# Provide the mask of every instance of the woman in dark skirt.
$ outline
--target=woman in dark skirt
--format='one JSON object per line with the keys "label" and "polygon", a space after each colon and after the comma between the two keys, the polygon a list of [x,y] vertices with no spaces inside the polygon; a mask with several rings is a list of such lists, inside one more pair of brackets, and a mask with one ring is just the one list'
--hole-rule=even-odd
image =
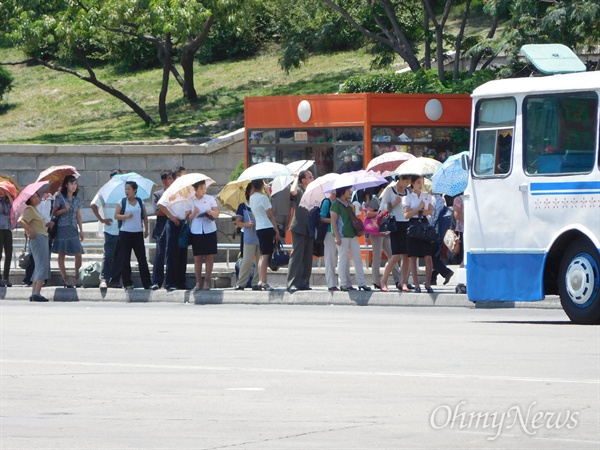
{"label": "woman in dark skirt", "polygon": [[[432,214],[433,208],[431,195],[423,192],[424,181],[422,177],[418,176],[411,177],[412,192],[403,199],[403,205],[404,217],[409,220],[408,226],[417,221],[426,220],[424,217]],[[431,280],[433,265],[432,257],[433,251],[433,244],[408,237],[407,240],[409,263],[413,278],[415,281],[415,292],[421,292],[418,281],[417,266],[417,261],[419,257],[425,258],[426,269],[425,288],[428,293],[433,293],[430,282]]]}
{"label": "woman in dark skirt", "polygon": [[[193,207],[192,211],[188,212],[188,218],[191,222],[190,230],[196,280],[194,291],[203,290],[209,290],[213,267],[214,260],[214,256],[217,252],[217,227],[215,222],[219,215],[219,211],[218,206],[214,197],[206,194],[207,188],[205,181],[201,181],[194,184],[195,195],[192,201]],[[206,267],[203,288],[201,283],[202,277],[202,266],[205,258],[206,260]]]}
{"label": "woman in dark skirt", "polygon": [[52,253],[58,253],[58,265],[63,281],[64,287],[73,288],[78,281],[73,281],[67,274],[65,266],[65,255],[75,256],[75,280],[79,280],[79,272],[82,262],[82,255],[84,252],[81,242],[84,238],[81,211],[82,200],[77,196],[78,192],[78,186],[77,179],[72,175],[67,175],[63,181],[62,186],[59,192],[56,196],[52,215],[58,217],[56,236],[53,241],[52,246]]}

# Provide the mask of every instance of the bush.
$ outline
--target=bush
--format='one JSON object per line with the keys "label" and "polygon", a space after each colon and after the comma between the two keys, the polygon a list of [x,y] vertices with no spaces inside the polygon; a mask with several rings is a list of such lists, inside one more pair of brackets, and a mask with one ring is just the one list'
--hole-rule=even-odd
{"label": "bush", "polygon": [[339,92],[344,93],[406,93],[410,94],[435,93],[463,93],[470,94],[479,85],[496,78],[496,72],[489,70],[481,70],[474,72],[470,78],[465,70],[459,73],[459,79],[453,80],[451,71],[446,73],[446,81],[441,82],[437,74],[437,70],[421,70],[414,72],[410,72],[356,76],[348,78]]}
{"label": "bush", "polygon": [[3,98],[4,94],[11,90],[14,79],[12,75],[8,70],[1,66],[0,67],[0,102]]}

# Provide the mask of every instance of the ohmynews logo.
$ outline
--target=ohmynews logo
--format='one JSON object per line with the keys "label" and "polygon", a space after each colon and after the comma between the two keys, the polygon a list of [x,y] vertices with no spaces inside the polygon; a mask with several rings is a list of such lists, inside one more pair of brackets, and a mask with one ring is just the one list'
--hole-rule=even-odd
{"label": "ohmynews logo", "polygon": [[530,404],[525,413],[520,406],[514,406],[503,412],[490,412],[462,411],[463,407],[468,402],[462,401],[453,408],[447,405],[440,405],[432,411],[430,418],[430,425],[436,430],[445,428],[465,430],[470,429],[477,429],[490,430],[493,434],[486,438],[492,441],[497,439],[503,431],[518,427],[529,436],[535,436],[540,429],[574,429],[578,424],[579,412],[564,411],[556,412],[533,411],[536,401]]}

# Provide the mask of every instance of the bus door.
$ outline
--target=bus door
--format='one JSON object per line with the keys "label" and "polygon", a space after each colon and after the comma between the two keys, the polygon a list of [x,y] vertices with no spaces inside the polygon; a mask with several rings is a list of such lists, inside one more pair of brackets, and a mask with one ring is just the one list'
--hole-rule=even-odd
{"label": "bus door", "polygon": [[522,151],[517,143],[522,136],[518,128],[517,101],[511,98],[482,99],[476,105],[472,147],[471,180],[465,193],[465,229],[469,230],[465,242],[467,281],[467,289],[470,300],[538,300],[544,297],[542,283],[535,283],[543,269],[543,252],[533,246],[535,231],[529,228],[529,197],[527,189],[523,187]]}

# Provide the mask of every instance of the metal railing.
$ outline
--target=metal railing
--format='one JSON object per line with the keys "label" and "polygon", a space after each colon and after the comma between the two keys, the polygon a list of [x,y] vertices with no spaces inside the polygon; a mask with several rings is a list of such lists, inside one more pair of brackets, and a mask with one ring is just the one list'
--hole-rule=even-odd
{"label": "metal railing", "polygon": [[[236,252],[236,257],[240,249],[240,243],[217,243],[217,250],[222,250],[226,252],[226,265],[229,270],[231,261],[230,254],[232,251]],[[18,267],[18,250],[21,250],[24,246],[24,242],[22,243],[13,243],[13,256],[12,260],[14,269]],[[101,242],[83,242],[82,245],[85,250],[87,248],[92,249],[102,249],[105,243]],[[372,245],[361,245],[360,247],[361,251],[365,251],[365,254],[367,263],[367,267],[370,267],[370,259],[369,254],[372,250]],[[151,249],[156,247],[156,242],[145,242],[145,249]],[[290,251],[293,247],[288,244],[283,244],[283,249]],[[323,257],[318,257],[318,267],[321,267],[323,261]],[[237,261],[237,256],[235,261]]]}

